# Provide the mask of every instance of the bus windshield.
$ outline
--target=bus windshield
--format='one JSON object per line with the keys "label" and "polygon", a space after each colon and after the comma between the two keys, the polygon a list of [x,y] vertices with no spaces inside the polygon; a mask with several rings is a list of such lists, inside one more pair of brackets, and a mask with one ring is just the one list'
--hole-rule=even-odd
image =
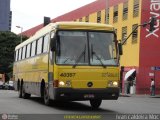
{"label": "bus windshield", "polygon": [[103,32],[99,31],[94,32],[86,31],[58,31],[57,47],[56,54],[56,64],[73,65],[73,66],[82,65],[96,65],[100,66],[113,65],[117,65],[116,55],[115,51],[116,46],[114,40],[114,34],[110,32]]}

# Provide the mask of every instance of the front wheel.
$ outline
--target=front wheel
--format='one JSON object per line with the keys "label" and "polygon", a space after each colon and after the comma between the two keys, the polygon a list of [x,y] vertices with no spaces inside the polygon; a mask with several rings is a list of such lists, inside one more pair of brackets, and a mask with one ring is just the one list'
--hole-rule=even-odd
{"label": "front wheel", "polygon": [[44,104],[48,106],[52,103],[51,102],[49,95],[49,92],[47,88],[44,88],[44,97],[43,95],[44,99]]}
{"label": "front wheel", "polygon": [[94,100],[90,100],[90,103],[93,109],[98,109],[102,102],[102,100],[100,99],[92,99]]}

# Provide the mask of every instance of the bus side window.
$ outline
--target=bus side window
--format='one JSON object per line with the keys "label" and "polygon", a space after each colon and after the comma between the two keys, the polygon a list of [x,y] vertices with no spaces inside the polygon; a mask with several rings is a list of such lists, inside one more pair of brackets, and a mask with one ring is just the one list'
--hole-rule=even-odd
{"label": "bus side window", "polygon": [[42,37],[38,39],[40,40],[37,41],[37,55],[42,53],[42,39],[43,41]]}
{"label": "bus side window", "polygon": [[44,36],[43,45],[43,53],[48,52],[48,44],[49,38],[49,34],[47,34]]}
{"label": "bus side window", "polygon": [[20,47],[19,52],[18,60],[21,60],[22,51],[22,47],[21,49]]}
{"label": "bus side window", "polygon": [[34,41],[33,43],[32,41],[31,53],[31,57],[35,56],[36,50],[36,41]]}
{"label": "bus side window", "polygon": [[16,50],[15,59],[15,61],[18,61],[18,54],[19,50]]}
{"label": "bus side window", "polygon": [[25,59],[26,55],[26,46],[23,47],[22,59]]}
{"label": "bus side window", "polygon": [[29,44],[28,43],[27,48],[26,58],[30,57],[30,48],[31,44]]}

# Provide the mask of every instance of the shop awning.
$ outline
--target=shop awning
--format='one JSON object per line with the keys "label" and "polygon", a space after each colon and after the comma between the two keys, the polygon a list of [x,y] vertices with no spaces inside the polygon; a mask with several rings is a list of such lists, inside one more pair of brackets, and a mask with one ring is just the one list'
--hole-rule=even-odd
{"label": "shop awning", "polygon": [[134,69],[132,69],[128,71],[125,75],[124,79],[125,81],[130,77],[135,77],[135,74],[136,70]]}

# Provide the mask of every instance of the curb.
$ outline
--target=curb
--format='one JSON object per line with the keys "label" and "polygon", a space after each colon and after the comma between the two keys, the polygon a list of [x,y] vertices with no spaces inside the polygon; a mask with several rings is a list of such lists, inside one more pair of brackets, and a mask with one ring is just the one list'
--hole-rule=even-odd
{"label": "curb", "polygon": [[123,97],[132,97],[129,95],[125,94],[121,94],[118,96]]}
{"label": "curb", "polygon": [[149,95],[136,95],[124,94],[120,94],[119,97],[142,97],[155,98],[160,98],[160,95],[151,96]]}
{"label": "curb", "polygon": [[150,96],[150,98],[160,98],[160,95],[156,95],[154,96]]}

